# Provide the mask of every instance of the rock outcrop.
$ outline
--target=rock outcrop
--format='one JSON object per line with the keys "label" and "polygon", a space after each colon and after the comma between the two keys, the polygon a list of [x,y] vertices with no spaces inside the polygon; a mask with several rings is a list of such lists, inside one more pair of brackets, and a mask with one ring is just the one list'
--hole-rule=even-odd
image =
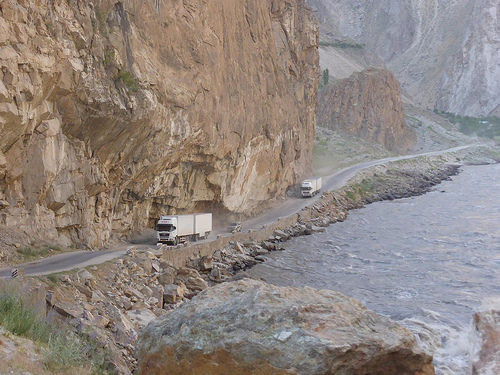
{"label": "rock outcrop", "polygon": [[475,375],[491,375],[500,373],[500,310],[495,310],[483,311],[474,315],[474,324],[476,332],[480,338],[480,346],[478,355],[473,366],[472,373]]}
{"label": "rock outcrop", "polygon": [[366,52],[375,54],[381,57],[389,69],[393,71],[402,84],[403,90],[420,106],[473,116],[500,115],[500,38],[499,25],[500,3],[496,0],[459,0],[451,2],[446,0],[386,0],[372,1],[350,0],[306,0],[309,4],[318,10],[321,32],[326,40],[342,37],[348,38],[361,45]]}
{"label": "rock outcrop", "polygon": [[367,310],[357,301],[334,291],[275,287],[255,280],[245,279],[237,282],[222,284],[204,291],[190,302],[152,322],[141,333],[138,344],[140,374],[248,374],[354,374],[415,375],[434,374],[431,356],[419,350],[411,333],[390,320]]}
{"label": "rock outcrop", "polygon": [[308,169],[312,152],[318,72],[318,29],[312,14],[302,0],[239,0],[175,2],[163,0],[151,1],[50,1],[4,0],[0,7],[0,210],[0,225],[27,233],[34,242],[41,237],[48,242],[68,245],[76,242],[92,247],[102,246],[112,235],[123,236],[151,225],[160,214],[211,209],[247,213],[258,209],[261,202],[280,195]]}
{"label": "rock outcrop", "polygon": [[392,73],[383,69],[369,69],[361,72],[352,74],[349,78],[336,81],[323,89],[319,96],[317,112],[318,123],[327,128],[347,132],[367,140],[374,141],[384,146],[391,151],[402,152],[408,151],[417,139],[414,133],[405,122],[399,82],[395,79]]}

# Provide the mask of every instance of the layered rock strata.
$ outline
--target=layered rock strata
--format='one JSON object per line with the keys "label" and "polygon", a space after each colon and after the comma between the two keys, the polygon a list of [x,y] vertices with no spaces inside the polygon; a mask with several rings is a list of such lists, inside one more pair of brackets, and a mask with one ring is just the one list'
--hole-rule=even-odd
{"label": "layered rock strata", "polygon": [[371,68],[358,73],[353,73],[349,78],[338,80],[324,88],[319,95],[317,112],[319,124],[333,130],[338,130],[352,134],[367,140],[376,142],[384,146],[389,150],[403,153],[409,150],[416,140],[416,136],[406,123],[404,118],[404,114],[399,83],[395,78],[392,73],[384,69]]}
{"label": "layered rock strata", "polygon": [[138,344],[140,374],[224,374],[342,374],[417,375],[434,374],[431,356],[421,351],[411,333],[389,319],[369,311],[357,301],[334,291],[272,286],[256,280],[245,279],[240,281],[222,284],[204,291],[188,303],[149,324],[141,333]]}
{"label": "layered rock strata", "polygon": [[190,211],[216,210],[248,213],[257,209],[261,202],[280,195],[306,171],[310,162],[313,142],[318,71],[318,30],[311,13],[302,0],[237,0],[180,2],[167,0],[149,1],[50,1],[4,0],[0,7],[0,148],[0,225],[27,233],[35,243],[38,239],[68,245],[75,242],[92,247],[102,246],[112,235],[123,236],[151,225],[162,214]]}
{"label": "layered rock strata", "polygon": [[445,0],[385,0],[373,1],[351,0],[307,0],[317,12],[323,37],[329,41],[340,36],[348,38],[358,44],[366,53],[379,55],[401,82],[404,90],[414,100],[415,104],[428,108],[474,116],[500,115],[500,38],[499,26],[500,3],[496,0],[457,0],[452,2]]}

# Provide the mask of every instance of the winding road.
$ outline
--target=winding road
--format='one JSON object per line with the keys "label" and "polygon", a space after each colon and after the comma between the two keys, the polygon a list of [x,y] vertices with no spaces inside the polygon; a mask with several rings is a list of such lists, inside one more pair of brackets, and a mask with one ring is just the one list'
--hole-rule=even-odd
{"label": "winding road", "polygon": [[[0,278],[9,278],[13,268],[17,268],[27,276],[35,276],[44,275],[100,264],[114,259],[124,255],[130,247],[140,250],[151,249],[154,245],[145,243],[143,244],[129,244],[116,249],[97,251],[89,251],[85,250],[63,253],[35,261],[6,268],[0,269]],[[379,159],[361,163],[340,170],[329,176],[323,177],[323,186],[322,191],[330,191],[342,188],[357,172],[373,166],[395,161],[412,159],[417,157],[438,155],[462,150],[468,148],[477,146],[480,144],[471,144],[438,151]],[[242,230],[258,230],[264,225],[270,224],[282,217],[290,216],[319,199],[321,195],[319,194],[309,199],[297,198],[288,198],[280,204],[263,214],[248,220],[242,223]],[[229,234],[223,230],[213,232],[207,241],[213,241],[218,235]]]}

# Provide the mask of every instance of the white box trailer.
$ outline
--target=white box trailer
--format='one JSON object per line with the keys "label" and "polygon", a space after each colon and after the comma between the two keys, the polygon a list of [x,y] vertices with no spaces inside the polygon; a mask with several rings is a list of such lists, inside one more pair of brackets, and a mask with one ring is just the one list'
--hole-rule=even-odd
{"label": "white box trailer", "polygon": [[202,214],[174,215],[166,216],[162,216],[156,225],[157,237],[158,242],[174,245],[188,241],[195,241],[207,238],[212,230],[212,213],[204,213]]}
{"label": "white box trailer", "polygon": [[301,193],[302,197],[311,197],[319,193],[322,187],[322,178],[320,177],[316,177],[302,181],[301,186]]}

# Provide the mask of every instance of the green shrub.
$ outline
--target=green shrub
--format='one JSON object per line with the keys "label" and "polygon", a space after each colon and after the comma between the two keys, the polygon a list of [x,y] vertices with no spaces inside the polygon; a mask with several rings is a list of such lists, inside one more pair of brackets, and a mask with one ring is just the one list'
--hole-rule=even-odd
{"label": "green shrub", "polygon": [[111,66],[115,60],[115,50],[111,48],[109,48],[104,52],[103,63],[106,66]]}
{"label": "green shrub", "polygon": [[133,91],[137,91],[140,87],[139,84],[134,76],[129,72],[125,70],[120,70],[118,74],[115,77],[115,82],[122,82],[125,86]]}
{"label": "green shrub", "polygon": [[76,368],[86,367],[91,368],[94,374],[105,374],[112,373],[107,368],[109,353],[96,342],[86,335],[76,333],[66,327],[58,327],[38,317],[33,309],[29,306],[15,293],[3,288],[0,292],[0,325],[13,334],[27,338],[41,345],[44,356],[44,363],[49,371],[54,372]]}
{"label": "green shrub", "polygon": [[328,42],[326,41],[320,41],[318,46],[327,47],[331,47],[347,49],[347,48],[356,49],[361,49],[365,47],[365,46],[366,45],[353,42],[343,41]]}
{"label": "green shrub", "polygon": [[52,245],[48,246],[38,247],[26,247],[17,249],[17,253],[21,257],[23,261],[28,261],[40,258],[45,257],[53,253],[62,251],[62,248],[56,245]]}
{"label": "green shrub", "polygon": [[102,35],[106,36],[108,35],[107,24],[107,19],[108,15],[104,12],[103,12],[98,8],[96,8],[95,14],[96,16],[98,29],[101,33]]}
{"label": "green shrub", "polygon": [[434,111],[439,114],[447,118],[450,122],[459,126],[459,130],[463,133],[467,135],[476,135],[480,137],[488,138],[493,139],[500,136],[500,118],[496,117],[482,117],[478,118],[469,116],[463,116],[452,113],[446,112],[440,112],[435,109]]}

